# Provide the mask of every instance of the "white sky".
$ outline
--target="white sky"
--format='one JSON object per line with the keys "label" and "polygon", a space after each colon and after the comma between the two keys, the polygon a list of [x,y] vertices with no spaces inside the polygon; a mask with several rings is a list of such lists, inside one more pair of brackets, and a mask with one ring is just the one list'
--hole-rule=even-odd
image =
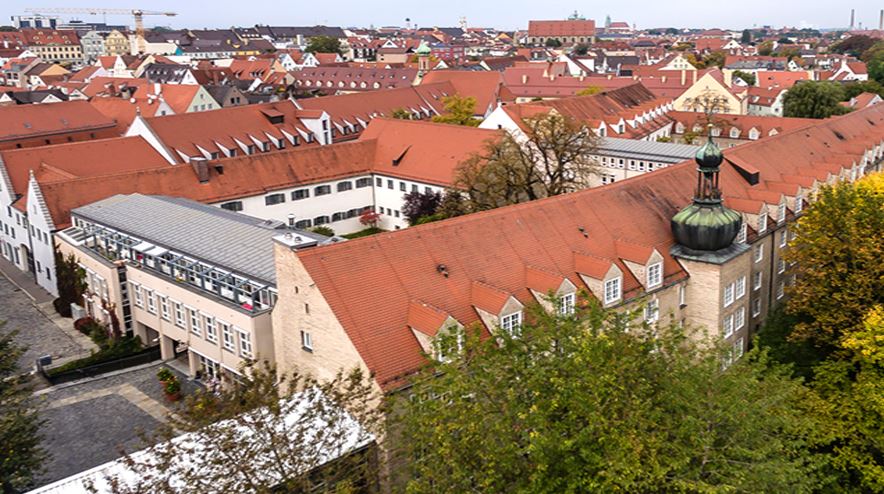
{"label": "white sky", "polygon": [[[577,8],[581,14],[602,24],[607,14],[617,21],[626,21],[639,27],[719,27],[732,29],[765,25],[807,27],[845,27],[849,24],[850,8],[857,10],[857,22],[870,27],[878,27],[878,10],[884,7],[880,0],[854,0],[850,3],[824,2],[813,0],[624,0],[601,2],[582,2],[558,0],[343,0],[327,1],[305,0],[123,0],[0,0],[0,24],[9,24],[10,15],[23,14],[26,7],[137,7],[153,10],[171,10],[179,13],[178,17],[146,17],[147,26],[155,24],[194,28],[211,27],[250,26],[255,24],[298,25],[319,24],[362,27],[388,25],[404,25],[406,17],[424,26],[456,26],[460,16],[466,16],[470,26],[490,26],[502,29],[525,29],[529,19],[558,19],[566,17]],[[125,16],[107,16],[108,24],[131,24],[131,19]],[[102,16],[81,15],[80,19],[102,21]]]}

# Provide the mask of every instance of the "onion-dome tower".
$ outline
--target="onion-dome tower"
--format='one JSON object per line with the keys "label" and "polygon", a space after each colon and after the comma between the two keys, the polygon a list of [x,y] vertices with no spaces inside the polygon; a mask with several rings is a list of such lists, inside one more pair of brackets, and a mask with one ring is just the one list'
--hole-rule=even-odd
{"label": "onion-dome tower", "polygon": [[696,253],[718,251],[730,247],[740,230],[742,219],[739,213],[723,206],[719,184],[720,166],[723,160],[722,152],[713,141],[710,126],[708,140],[696,154],[695,159],[698,165],[698,173],[696,191],[692,204],[684,208],[671,219],[671,228],[677,242],[681,247]]}

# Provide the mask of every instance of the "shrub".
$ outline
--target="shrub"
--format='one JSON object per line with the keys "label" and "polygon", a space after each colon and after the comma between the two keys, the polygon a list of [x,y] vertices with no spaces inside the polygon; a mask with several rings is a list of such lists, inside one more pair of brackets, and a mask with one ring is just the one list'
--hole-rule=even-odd
{"label": "shrub", "polygon": [[181,386],[180,382],[177,377],[173,375],[170,379],[164,382],[164,392],[169,395],[175,395],[181,391]]}
{"label": "shrub", "polygon": [[74,323],[74,328],[81,333],[86,335],[90,335],[92,327],[97,322],[92,318],[87,316],[76,320]]}
{"label": "shrub", "polygon": [[48,370],[47,373],[52,376],[72,370],[80,369],[108,361],[128,356],[139,352],[142,348],[140,340],[135,337],[124,337],[119,341],[97,351],[86,357],[65,364],[59,367]]}
{"label": "shrub", "polygon": [[167,382],[176,377],[172,372],[172,371],[165,367],[161,367],[157,372],[157,377],[160,382]]}
{"label": "shrub", "polygon": [[325,226],[318,226],[311,229],[310,231],[317,234],[326,236],[331,237],[335,235],[335,233],[333,229],[329,227]]}

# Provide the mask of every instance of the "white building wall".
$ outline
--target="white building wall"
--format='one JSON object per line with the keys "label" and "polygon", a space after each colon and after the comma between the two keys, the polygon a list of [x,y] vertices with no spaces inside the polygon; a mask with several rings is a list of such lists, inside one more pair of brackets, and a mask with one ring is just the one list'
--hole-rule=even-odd
{"label": "white building wall", "polygon": [[58,292],[55,277],[55,263],[52,232],[55,228],[51,220],[46,215],[40,204],[42,202],[35,180],[30,181],[27,198],[28,210],[27,218],[29,223],[28,232],[34,259],[34,278],[37,284],[53,295],[58,297]]}

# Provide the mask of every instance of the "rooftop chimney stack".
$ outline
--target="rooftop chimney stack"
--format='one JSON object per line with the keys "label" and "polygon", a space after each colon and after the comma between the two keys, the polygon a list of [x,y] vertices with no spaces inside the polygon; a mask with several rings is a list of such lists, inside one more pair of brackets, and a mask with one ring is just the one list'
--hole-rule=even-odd
{"label": "rooftop chimney stack", "polygon": [[853,30],[855,26],[855,9],[851,9],[851,13],[849,30]]}
{"label": "rooftop chimney stack", "polygon": [[884,9],[881,9],[879,15],[879,23],[878,30],[884,30]]}

